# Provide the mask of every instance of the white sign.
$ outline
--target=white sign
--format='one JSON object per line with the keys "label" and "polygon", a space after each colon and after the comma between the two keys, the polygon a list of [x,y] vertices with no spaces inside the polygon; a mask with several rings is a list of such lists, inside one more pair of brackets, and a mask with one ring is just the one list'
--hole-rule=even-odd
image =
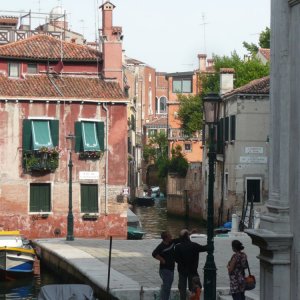
{"label": "white sign", "polygon": [[256,154],[262,154],[263,152],[263,147],[245,147],[245,153]]}
{"label": "white sign", "polygon": [[79,179],[82,180],[98,180],[99,178],[99,172],[92,172],[84,171],[80,171],[79,174]]}
{"label": "white sign", "polygon": [[240,159],[240,163],[257,164],[266,164],[267,162],[267,157],[253,157],[245,156],[241,156]]}
{"label": "white sign", "polygon": [[123,187],[123,193],[122,191],[123,195],[127,196],[128,194],[129,196],[130,191],[129,187],[125,187],[124,189]]}

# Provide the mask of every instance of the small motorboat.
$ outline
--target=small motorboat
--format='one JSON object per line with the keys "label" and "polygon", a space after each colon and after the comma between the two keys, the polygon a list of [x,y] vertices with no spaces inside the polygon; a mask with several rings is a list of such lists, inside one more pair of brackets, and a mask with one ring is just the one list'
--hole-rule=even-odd
{"label": "small motorboat", "polygon": [[153,206],[155,203],[155,198],[151,196],[145,195],[146,196],[136,197],[135,200],[135,204],[139,205],[140,206]]}
{"label": "small motorboat", "polygon": [[33,266],[35,258],[35,251],[29,243],[29,241],[22,236],[19,231],[0,231],[0,276],[5,279],[13,279],[27,275],[33,274]]}
{"label": "small motorboat", "polygon": [[127,211],[127,239],[130,240],[135,240],[142,239],[145,233],[142,228],[141,222],[140,221],[136,214],[134,214],[129,208]]}
{"label": "small motorboat", "polygon": [[97,300],[94,296],[93,290],[89,285],[81,284],[49,284],[51,285],[46,285],[42,287],[41,287],[37,300],[59,300],[74,299]]}

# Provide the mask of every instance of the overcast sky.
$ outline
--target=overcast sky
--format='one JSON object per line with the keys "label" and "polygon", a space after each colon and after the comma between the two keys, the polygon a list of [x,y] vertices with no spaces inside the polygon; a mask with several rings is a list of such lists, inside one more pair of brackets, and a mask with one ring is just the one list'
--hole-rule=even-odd
{"label": "overcast sky", "polygon": [[[210,58],[213,54],[222,55],[230,55],[235,49],[241,57],[246,53],[242,45],[243,41],[258,43],[259,32],[270,26],[270,0],[151,0],[111,0],[115,6],[113,22],[115,26],[122,26],[124,38],[123,48],[127,56],[137,59],[153,67],[158,71],[165,72],[173,72],[195,70],[198,66],[197,53],[206,53]],[[49,13],[53,7],[61,5],[66,11],[71,30],[83,33],[89,41],[95,41],[96,30],[101,22],[97,8],[102,4],[102,0],[13,0],[7,1],[1,0],[1,14],[12,15],[11,10],[20,10],[45,13]],[[42,24],[44,19],[34,19],[37,23]]]}

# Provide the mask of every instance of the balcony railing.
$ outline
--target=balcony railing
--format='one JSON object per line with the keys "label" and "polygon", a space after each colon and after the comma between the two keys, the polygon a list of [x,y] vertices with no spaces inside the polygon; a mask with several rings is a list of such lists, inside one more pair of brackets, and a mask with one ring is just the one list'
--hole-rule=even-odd
{"label": "balcony railing", "polygon": [[198,131],[194,133],[190,136],[185,134],[184,133],[183,129],[177,128],[170,128],[168,131],[168,139],[181,140],[188,140],[186,139],[193,140],[202,140],[202,131]]}

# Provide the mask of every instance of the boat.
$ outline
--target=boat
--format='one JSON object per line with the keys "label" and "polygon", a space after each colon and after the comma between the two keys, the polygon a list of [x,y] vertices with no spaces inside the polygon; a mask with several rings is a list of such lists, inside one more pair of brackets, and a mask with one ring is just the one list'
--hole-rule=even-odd
{"label": "boat", "polygon": [[127,239],[130,240],[135,240],[142,239],[145,233],[142,228],[141,222],[140,221],[136,214],[134,214],[129,208],[127,211]]}
{"label": "boat", "polygon": [[142,195],[144,196],[139,196],[135,198],[135,204],[136,204],[140,206],[153,206],[155,202],[155,198],[150,195]]}
{"label": "boat", "polygon": [[93,290],[89,285],[81,284],[49,284],[51,285],[46,285],[42,287],[41,287],[37,300],[59,300],[74,299],[97,300],[94,296]]}
{"label": "boat", "polygon": [[154,197],[155,201],[158,200],[165,200],[165,195],[160,191],[160,187],[158,186],[153,186],[149,189],[151,189],[151,196]]}
{"label": "boat", "polygon": [[26,276],[27,275],[33,275],[33,266],[35,258],[35,251],[26,239],[21,235],[19,231],[0,231],[0,277],[8,280]]}

